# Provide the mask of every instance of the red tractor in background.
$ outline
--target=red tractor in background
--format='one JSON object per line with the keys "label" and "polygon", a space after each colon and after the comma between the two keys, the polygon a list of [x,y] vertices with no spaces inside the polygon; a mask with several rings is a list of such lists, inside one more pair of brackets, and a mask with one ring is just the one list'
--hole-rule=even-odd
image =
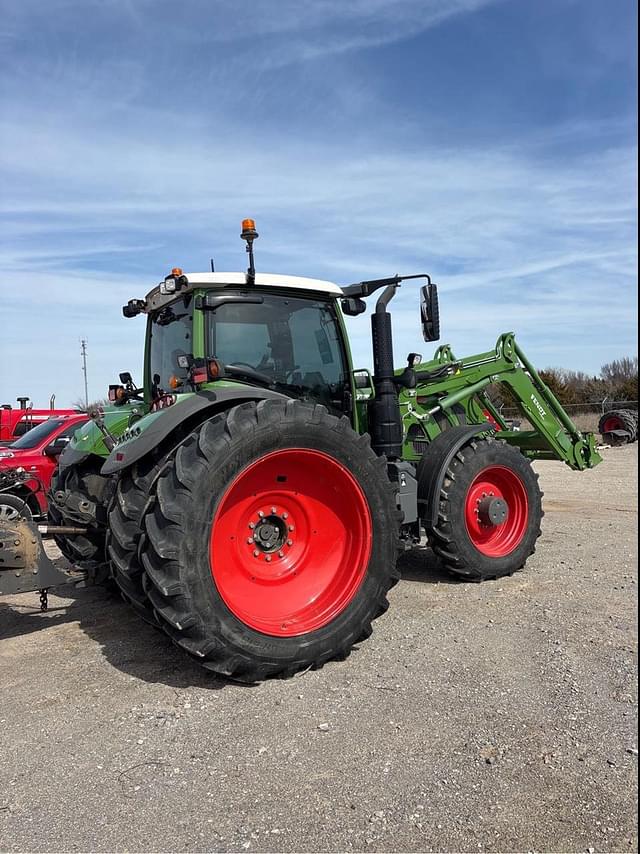
{"label": "red tractor in background", "polygon": [[64,416],[80,414],[74,409],[54,409],[55,395],[51,396],[48,409],[34,409],[27,396],[18,397],[17,400],[20,405],[17,409],[9,404],[0,405],[0,445],[5,445],[11,443],[39,424],[53,416]]}
{"label": "red tractor in background", "polygon": [[75,431],[89,420],[88,415],[74,411],[70,414],[56,414],[38,423],[10,444],[0,447],[0,519],[9,520],[22,516],[29,518],[44,518],[48,512],[47,494],[59,457]]}

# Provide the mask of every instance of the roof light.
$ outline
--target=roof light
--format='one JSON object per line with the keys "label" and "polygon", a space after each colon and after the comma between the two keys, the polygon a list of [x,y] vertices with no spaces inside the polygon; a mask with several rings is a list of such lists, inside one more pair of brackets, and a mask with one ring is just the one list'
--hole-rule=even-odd
{"label": "roof light", "polygon": [[171,294],[175,293],[176,289],[176,278],[167,277],[164,281],[160,282],[160,294],[165,295]]}
{"label": "roof light", "polygon": [[171,271],[171,275],[175,277],[180,277],[183,273],[183,272],[182,268],[177,267],[173,267]]}
{"label": "roof light", "polygon": [[241,238],[248,241],[252,241],[259,236],[258,235],[256,228],[255,220],[250,218],[242,220],[242,229]]}

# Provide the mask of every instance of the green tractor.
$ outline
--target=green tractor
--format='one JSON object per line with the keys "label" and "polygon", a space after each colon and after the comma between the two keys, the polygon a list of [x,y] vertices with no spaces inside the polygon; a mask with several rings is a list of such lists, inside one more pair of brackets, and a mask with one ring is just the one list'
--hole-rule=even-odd
{"label": "green tractor", "polygon": [[[147,314],[144,384],[137,389],[128,373],[109,391],[113,406],[95,414],[64,451],[50,495],[50,519],[60,532],[56,539],[65,556],[99,582],[108,575],[145,619],[156,624],[208,669],[246,681],[286,674],[348,655],[353,645],[370,635],[372,621],[387,609],[387,592],[398,581],[397,554],[426,538],[448,571],[473,581],[501,577],[517,571],[534,551],[543,513],[533,459],[560,459],[576,470],[599,463],[593,436],[580,434],[509,334],[500,336],[494,351],[458,360],[448,347],[440,347],[430,362],[411,352],[403,369],[394,370],[389,302],[403,282],[421,278],[421,320],[425,341],[439,339],[437,289],[428,276],[399,276],[345,286],[313,279],[256,273],[253,254],[255,223],[246,219],[242,233],[249,258],[248,273],[185,274],[177,267],[143,299],[130,300],[123,310],[125,317]],[[380,291],[371,319],[374,373],[353,368],[343,316],[365,312],[365,299]],[[489,385],[505,385],[531,425],[530,430],[511,430],[487,395]]]}

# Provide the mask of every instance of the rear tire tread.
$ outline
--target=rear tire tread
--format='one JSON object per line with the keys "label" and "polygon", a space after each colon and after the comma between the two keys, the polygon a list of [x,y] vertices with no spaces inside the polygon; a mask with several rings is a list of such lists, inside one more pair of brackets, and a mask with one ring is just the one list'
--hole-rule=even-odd
{"label": "rear tire tread", "polygon": [[[212,461],[224,460],[230,447],[258,430],[278,430],[285,417],[301,425],[316,425],[340,435],[341,444],[348,443],[349,449],[366,459],[369,468],[386,476],[386,459],[376,457],[367,441],[353,433],[349,437],[350,421],[330,416],[324,407],[301,404],[297,401],[269,401],[239,405],[199,426],[178,448],[173,464],[167,465],[150,489],[158,499],[144,518],[147,541],[143,561],[146,593],[163,627],[176,643],[201,660],[206,668],[221,674],[252,682],[268,676],[289,675],[304,667],[320,667],[331,658],[346,659],[354,644],[372,634],[371,621],[388,609],[387,593],[400,577],[395,565],[401,515],[396,512],[394,486],[388,481],[391,524],[395,529],[390,537],[389,569],[378,590],[373,611],[340,640],[339,645],[327,652],[317,654],[310,660],[301,655],[299,660],[258,658],[227,642],[220,641],[215,619],[207,628],[197,614],[186,588],[181,582],[181,556],[189,548],[188,533],[178,520],[190,516],[194,508],[193,491],[200,477],[207,472]],[[183,505],[179,514],[175,504]]]}

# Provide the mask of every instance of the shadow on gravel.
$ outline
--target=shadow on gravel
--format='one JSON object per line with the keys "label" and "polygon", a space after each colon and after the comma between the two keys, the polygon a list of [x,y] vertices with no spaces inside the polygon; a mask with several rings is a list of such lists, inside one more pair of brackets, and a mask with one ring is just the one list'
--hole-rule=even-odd
{"label": "shadow on gravel", "polygon": [[[196,687],[205,690],[219,690],[227,686],[256,687],[232,681],[208,672],[174,645],[163,632],[147,624],[123,601],[102,587],[82,589],[69,585],[51,591],[50,609],[46,612],[40,612],[38,594],[22,594],[20,602],[0,603],[0,641],[44,630],[61,628],[66,624],[77,623],[82,631],[99,645],[105,658],[113,667],[140,680],[176,688]],[[55,605],[55,592],[72,602],[63,606]],[[43,658],[52,653],[43,635]],[[65,637],[59,645],[67,648],[71,642],[77,646],[77,639],[70,640]]]}
{"label": "shadow on gravel", "polygon": [[431,584],[459,584],[464,582],[448,573],[442,566],[440,561],[428,546],[418,546],[404,553],[399,559],[398,566],[402,581],[407,581]]}
{"label": "shadow on gravel", "polygon": [[[40,612],[38,593],[24,594],[11,603],[0,602],[0,641],[50,629],[59,630],[66,625],[77,623],[82,631],[99,645],[106,660],[117,669],[143,681],[167,685],[174,688],[198,687],[207,690],[219,690],[228,685],[254,687],[220,677],[208,672],[173,644],[163,632],[147,624],[116,594],[99,587],[82,589],[70,584],[51,591],[50,606],[48,612]],[[459,582],[443,570],[439,561],[428,547],[417,547],[400,556],[399,567],[402,581],[436,584],[455,584]],[[58,643],[64,647],[79,642],[71,634]],[[59,596],[71,601],[64,605],[56,604],[56,591]],[[43,656],[49,654],[47,640],[43,637]]]}

